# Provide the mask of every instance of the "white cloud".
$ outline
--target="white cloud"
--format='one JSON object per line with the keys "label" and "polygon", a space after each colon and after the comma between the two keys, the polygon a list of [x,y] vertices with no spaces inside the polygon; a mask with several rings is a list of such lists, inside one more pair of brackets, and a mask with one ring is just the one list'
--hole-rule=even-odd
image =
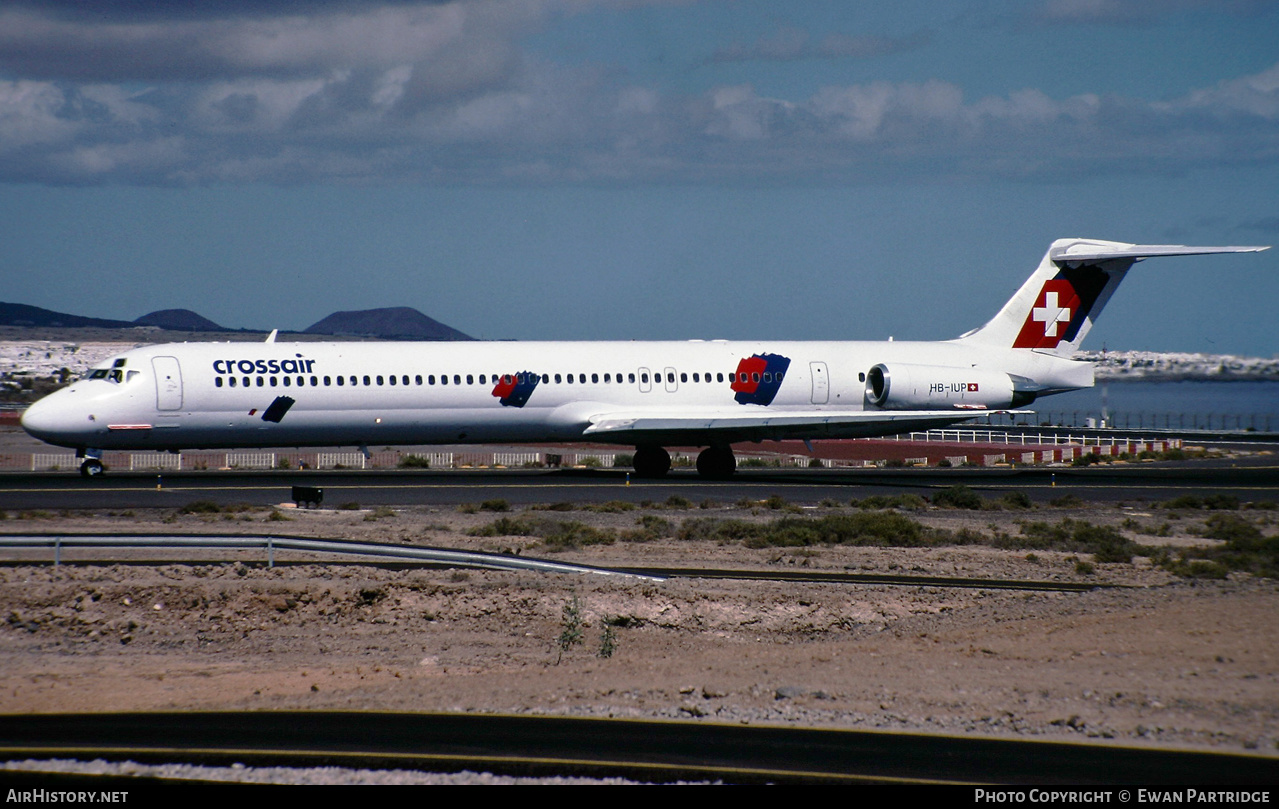
{"label": "white cloud", "polygon": [[31,81],[0,81],[0,151],[6,151],[33,144],[61,142],[71,136],[78,127],[62,115],[65,99],[63,92],[51,83]]}

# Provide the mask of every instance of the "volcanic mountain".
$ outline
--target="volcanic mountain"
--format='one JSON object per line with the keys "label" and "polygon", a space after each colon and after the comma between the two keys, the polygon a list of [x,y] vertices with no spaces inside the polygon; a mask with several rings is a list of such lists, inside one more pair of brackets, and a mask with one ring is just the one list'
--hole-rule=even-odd
{"label": "volcanic mountain", "polygon": [[135,325],[152,326],[170,330],[187,331],[204,331],[217,332],[226,331],[223,327],[191,310],[185,309],[168,309],[155,311],[141,317],[134,321]]}
{"label": "volcanic mountain", "polygon": [[355,335],[400,339],[451,341],[475,339],[435,320],[410,307],[394,307],[368,310],[336,312],[307,328],[303,333],[310,334]]}

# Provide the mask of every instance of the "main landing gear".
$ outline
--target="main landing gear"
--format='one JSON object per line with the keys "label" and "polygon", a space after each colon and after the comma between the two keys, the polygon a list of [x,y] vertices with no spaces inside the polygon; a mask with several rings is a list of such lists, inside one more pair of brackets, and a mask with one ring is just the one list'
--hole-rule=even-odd
{"label": "main landing gear", "polygon": [[671,467],[671,461],[669,453],[663,448],[659,446],[645,445],[637,448],[633,458],[633,464],[637,477],[644,478],[660,478],[666,475]]}
{"label": "main landing gear", "polygon": [[[731,447],[723,446],[713,447],[702,450],[698,457],[697,469],[700,476],[707,479],[722,480],[730,478],[735,473],[736,463]],[[637,448],[632,461],[637,477],[652,479],[664,477],[671,468],[670,454],[661,446],[645,445]]]}
{"label": "main landing gear", "polygon": [[731,449],[727,446],[717,447],[712,446],[702,451],[699,455],[697,461],[697,471],[702,477],[715,480],[725,480],[731,478],[736,469],[735,457]]}

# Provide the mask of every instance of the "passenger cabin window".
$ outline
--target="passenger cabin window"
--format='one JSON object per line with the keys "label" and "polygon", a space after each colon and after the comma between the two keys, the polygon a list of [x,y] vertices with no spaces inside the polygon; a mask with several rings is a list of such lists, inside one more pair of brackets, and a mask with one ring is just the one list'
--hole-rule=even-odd
{"label": "passenger cabin window", "polygon": [[456,386],[461,384],[461,379],[460,375],[456,374],[453,377],[453,382]]}

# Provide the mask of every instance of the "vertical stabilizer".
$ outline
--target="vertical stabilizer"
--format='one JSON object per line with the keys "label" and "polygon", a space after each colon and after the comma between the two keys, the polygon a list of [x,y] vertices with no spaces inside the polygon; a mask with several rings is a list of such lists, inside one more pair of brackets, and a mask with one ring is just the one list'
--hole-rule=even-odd
{"label": "vertical stabilizer", "polygon": [[1135,262],[1147,257],[1261,251],[1267,247],[1193,247],[1178,245],[1142,245],[1074,238],[1057,240],[1053,243],[1035,272],[989,323],[959,338],[967,343],[1027,349],[1068,357],[1075,352],[1126,273]]}

